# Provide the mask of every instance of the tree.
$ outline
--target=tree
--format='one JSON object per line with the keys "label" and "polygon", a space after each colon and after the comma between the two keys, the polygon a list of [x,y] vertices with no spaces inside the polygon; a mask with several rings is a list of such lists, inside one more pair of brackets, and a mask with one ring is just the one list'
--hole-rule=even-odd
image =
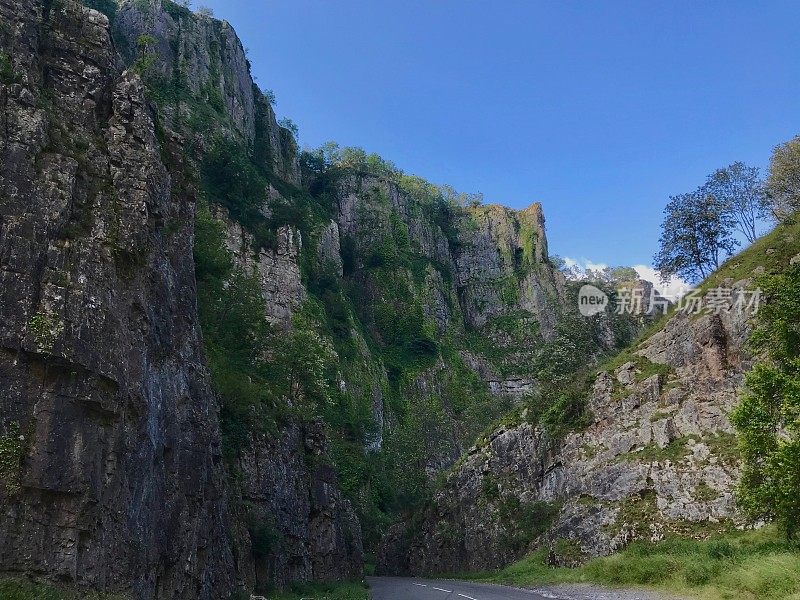
{"label": "tree", "polygon": [[272,89],[265,89],[260,90],[265,99],[273,106],[277,105],[277,101],[275,93]]}
{"label": "tree", "polygon": [[610,282],[615,283],[634,281],[639,280],[639,275],[635,268],[627,266],[618,266],[608,268],[610,278]]}
{"label": "tree", "polygon": [[280,393],[289,405],[305,418],[316,418],[331,398],[328,371],[331,365],[336,363],[337,355],[329,342],[315,331],[297,326],[284,335],[279,349],[276,349],[272,366],[273,375],[277,380]]}
{"label": "tree", "polygon": [[602,283],[611,284],[628,283],[626,282],[638,281],[639,277],[638,272],[632,267],[618,266],[616,267],[607,267],[595,269],[586,269],[584,278],[590,281],[594,281]]}
{"label": "tree", "polygon": [[766,185],[769,206],[774,216],[779,219],[784,219],[800,208],[800,135],[774,148],[772,153]]}
{"label": "tree", "polygon": [[703,188],[706,193],[712,195],[726,206],[737,227],[749,242],[755,241],[757,237],[757,228],[758,222],[769,214],[764,186],[759,174],[759,169],[755,167],[749,167],[738,161],[723,169],[719,169],[709,176],[707,182]]}
{"label": "tree", "polygon": [[662,226],[659,251],[654,257],[655,266],[665,281],[674,275],[679,275],[690,281],[697,281],[705,278],[715,269],[719,267],[722,253],[728,257],[739,244],[731,235],[736,223],[730,215],[726,205],[713,195],[701,188],[694,192],[671,197],[664,211],[665,217]]}
{"label": "tree", "polygon": [[738,491],[738,502],[753,519],[775,519],[789,539],[796,538],[800,532],[800,420],[800,265],[796,265],[788,273],[764,277],[759,283],[768,301],[759,309],[756,326],[749,340],[755,355],[763,357],[746,376],[744,390],[740,403],[730,416],[739,434],[739,443],[742,454],[743,469]]}
{"label": "tree", "polygon": [[285,117],[278,121],[278,125],[283,128],[289,130],[295,138],[299,138],[299,128],[295,122],[291,118]]}
{"label": "tree", "polygon": [[204,188],[208,192],[210,200],[221,203],[231,210],[232,215],[240,219],[247,219],[249,215],[260,208],[265,203],[267,183],[248,155],[247,148],[233,140],[218,136],[214,141],[204,160],[202,169]]}
{"label": "tree", "polygon": [[204,6],[200,6],[197,11],[198,16],[209,19],[214,17],[213,11],[210,7]]}
{"label": "tree", "polygon": [[143,34],[138,37],[136,45],[138,51],[136,60],[132,66],[132,69],[141,76],[146,77],[155,64],[158,58],[158,54],[156,53],[157,41],[154,36],[147,34]]}

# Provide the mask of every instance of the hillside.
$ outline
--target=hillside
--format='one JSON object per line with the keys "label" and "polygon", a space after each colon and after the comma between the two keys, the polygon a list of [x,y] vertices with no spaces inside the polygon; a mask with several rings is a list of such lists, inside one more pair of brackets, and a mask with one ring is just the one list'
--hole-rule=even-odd
{"label": "hillside", "polygon": [[[730,258],[700,286],[704,293],[721,288],[734,291],[728,299],[696,314],[675,309],[626,350],[600,367],[583,395],[592,418],[566,434],[554,435],[529,411],[528,418],[505,423],[476,445],[447,475],[424,514],[394,529],[383,546],[378,569],[386,573],[447,573],[496,569],[535,550],[543,551],[549,565],[575,566],[589,559],[619,551],[635,540],[654,542],[676,535],[698,539],[735,530],[745,524],[735,505],[734,490],[739,474],[737,440],[728,415],[737,402],[743,375],[753,365],[746,346],[753,311],[738,310],[738,291],[756,290],[761,274],[783,272],[800,259],[800,227],[795,219],[784,222],[736,256]],[[510,574],[516,572],[524,578],[525,566],[510,571],[505,580],[522,582]],[[648,583],[632,577],[624,583]],[[540,581],[550,577],[542,571]]]}

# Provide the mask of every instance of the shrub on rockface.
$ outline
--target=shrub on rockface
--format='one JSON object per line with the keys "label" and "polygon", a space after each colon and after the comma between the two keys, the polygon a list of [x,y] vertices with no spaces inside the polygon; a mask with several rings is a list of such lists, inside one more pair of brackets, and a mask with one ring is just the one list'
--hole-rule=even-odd
{"label": "shrub on rockface", "polygon": [[232,459],[246,446],[253,430],[268,431],[291,416],[303,419],[315,419],[325,413],[330,393],[331,370],[337,363],[336,355],[328,342],[307,323],[299,321],[291,332],[274,332],[266,319],[259,280],[254,274],[235,267],[224,245],[224,229],[221,223],[213,219],[206,208],[201,208],[197,216],[194,251],[196,275],[198,284],[198,311],[214,386],[222,399],[221,420],[226,455]]}
{"label": "shrub on rockface", "polygon": [[210,198],[228,208],[234,218],[248,221],[254,218],[253,212],[258,210],[264,203],[267,181],[253,164],[244,146],[231,139],[218,136],[213,143],[204,160],[202,168],[204,186]]}

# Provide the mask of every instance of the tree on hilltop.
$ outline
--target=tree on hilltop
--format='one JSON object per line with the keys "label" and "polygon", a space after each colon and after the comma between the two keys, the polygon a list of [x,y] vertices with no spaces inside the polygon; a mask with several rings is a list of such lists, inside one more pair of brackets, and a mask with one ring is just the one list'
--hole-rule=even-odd
{"label": "tree on hilltop", "polygon": [[707,182],[702,189],[708,194],[712,195],[723,204],[739,230],[751,244],[758,237],[757,228],[758,223],[770,214],[764,185],[760,177],[758,168],[748,166],[738,161],[725,168],[717,170],[709,176]]}
{"label": "tree on hilltop", "polygon": [[705,278],[719,266],[722,258],[730,255],[739,244],[732,234],[737,221],[731,216],[726,203],[701,188],[693,192],[671,197],[664,211],[665,216],[662,226],[659,250],[654,257],[655,268],[660,272],[663,279],[668,280],[671,276],[678,275],[691,282],[696,282]]}
{"label": "tree on hilltop", "polygon": [[776,218],[783,219],[800,209],[800,135],[775,147],[772,154],[766,185],[766,190],[770,209]]}

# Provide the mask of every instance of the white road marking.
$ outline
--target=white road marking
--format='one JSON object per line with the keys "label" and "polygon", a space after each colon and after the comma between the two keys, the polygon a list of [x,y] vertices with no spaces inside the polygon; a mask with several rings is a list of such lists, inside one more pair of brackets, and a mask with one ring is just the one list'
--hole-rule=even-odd
{"label": "white road marking", "polygon": [[[453,591],[442,588],[431,586],[433,590],[441,591],[445,593],[453,593]],[[458,596],[466,599],[467,600],[477,600],[477,599],[467,595],[459,593],[457,593]],[[412,585],[423,587],[428,587],[427,584],[412,582]]]}

